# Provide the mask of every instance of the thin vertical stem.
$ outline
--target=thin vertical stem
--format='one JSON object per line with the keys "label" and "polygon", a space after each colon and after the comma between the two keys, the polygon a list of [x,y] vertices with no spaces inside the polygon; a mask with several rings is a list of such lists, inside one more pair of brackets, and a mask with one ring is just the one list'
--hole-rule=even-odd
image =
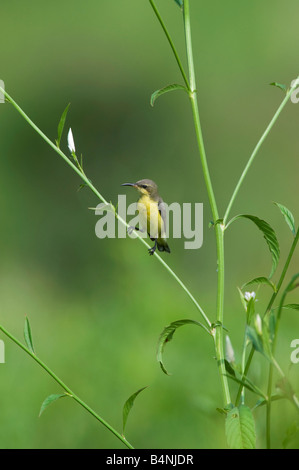
{"label": "thin vertical stem", "polygon": [[[299,228],[298,228],[285,263],[278,282],[276,290],[272,295],[264,314],[265,315],[270,311],[275,300],[280,290],[290,264],[293,255],[299,239]],[[253,347],[252,347],[247,359],[246,365],[244,371],[244,375],[246,376],[250,367],[253,356],[255,351]],[[241,396],[242,387],[240,384],[237,394],[236,398],[235,403],[238,404]]]}
{"label": "thin vertical stem", "polygon": [[[191,32],[191,24],[190,17],[189,0],[184,0],[184,6],[183,10],[184,16],[184,22],[186,46],[189,74],[190,90],[189,94],[193,116],[198,147],[206,186],[214,222],[219,218],[217,206],[212,184],[209,171],[200,121],[196,89],[196,80],[193,55]],[[223,330],[222,326],[223,322],[224,302],[224,238],[222,228],[220,224],[216,224],[215,227],[217,252],[218,266],[217,308],[217,325],[214,337],[216,354],[222,387],[224,404],[227,405],[230,403],[230,394],[226,374],[224,357]]]}

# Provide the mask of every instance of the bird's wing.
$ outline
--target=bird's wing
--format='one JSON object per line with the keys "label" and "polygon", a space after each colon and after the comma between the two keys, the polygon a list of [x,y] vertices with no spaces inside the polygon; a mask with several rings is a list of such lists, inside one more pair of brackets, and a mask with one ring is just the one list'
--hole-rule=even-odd
{"label": "bird's wing", "polygon": [[166,206],[162,199],[160,198],[158,202],[158,208],[163,222],[163,226],[161,231],[165,233],[166,232],[167,222],[167,213]]}

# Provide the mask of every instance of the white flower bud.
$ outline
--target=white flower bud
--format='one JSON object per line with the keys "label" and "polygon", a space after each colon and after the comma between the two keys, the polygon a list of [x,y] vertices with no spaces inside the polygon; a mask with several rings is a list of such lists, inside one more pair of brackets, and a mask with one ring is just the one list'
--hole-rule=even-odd
{"label": "white flower bud", "polygon": [[255,318],[255,327],[258,334],[262,336],[262,322],[261,318],[259,314],[257,314]]}
{"label": "white flower bud", "polygon": [[234,363],[235,361],[235,357],[234,352],[230,339],[228,335],[226,335],[225,344],[225,348],[226,358],[229,363]]}
{"label": "white flower bud", "polygon": [[75,153],[75,147],[74,140],[71,128],[69,130],[67,140],[68,138],[68,146],[71,153]]}

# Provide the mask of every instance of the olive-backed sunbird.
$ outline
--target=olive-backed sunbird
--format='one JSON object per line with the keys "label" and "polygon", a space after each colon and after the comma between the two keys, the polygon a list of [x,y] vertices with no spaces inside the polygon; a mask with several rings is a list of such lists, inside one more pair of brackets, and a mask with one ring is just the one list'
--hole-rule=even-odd
{"label": "olive-backed sunbird", "polygon": [[139,218],[141,227],[133,227],[133,229],[139,230],[147,232],[151,240],[155,242],[154,246],[148,250],[150,255],[153,255],[156,249],[170,253],[170,249],[166,240],[166,209],[163,200],[159,195],[156,183],[148,179],[143,179],[133,183],[125,183],[121,186],[131,186],[137,189],[140,194],[140,197],[137,204],[137,209],[139,213]]}

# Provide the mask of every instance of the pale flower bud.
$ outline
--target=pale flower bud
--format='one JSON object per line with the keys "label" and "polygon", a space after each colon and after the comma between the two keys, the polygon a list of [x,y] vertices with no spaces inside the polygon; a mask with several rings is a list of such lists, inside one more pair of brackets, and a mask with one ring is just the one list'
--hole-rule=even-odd
{"label": "pale flower bud", "polygon": [[68,146],[71,153],[75,153],[75,147],[74,140],[71,128],[69,130],[67,140],[68,138]]}
{"label": "pale flower bud", "polygon": [[259,314],[257,314],[255,318],[255,327],[258,334],[262,336],[262,322],[261,318]]}
{"label": "pale flower bud", "polygon": [[235,357],[234,352],[230,339],[228,335],[226,335],[225,344],[225,346],[226,358],[229,363],[234,363],[235,361]]}

